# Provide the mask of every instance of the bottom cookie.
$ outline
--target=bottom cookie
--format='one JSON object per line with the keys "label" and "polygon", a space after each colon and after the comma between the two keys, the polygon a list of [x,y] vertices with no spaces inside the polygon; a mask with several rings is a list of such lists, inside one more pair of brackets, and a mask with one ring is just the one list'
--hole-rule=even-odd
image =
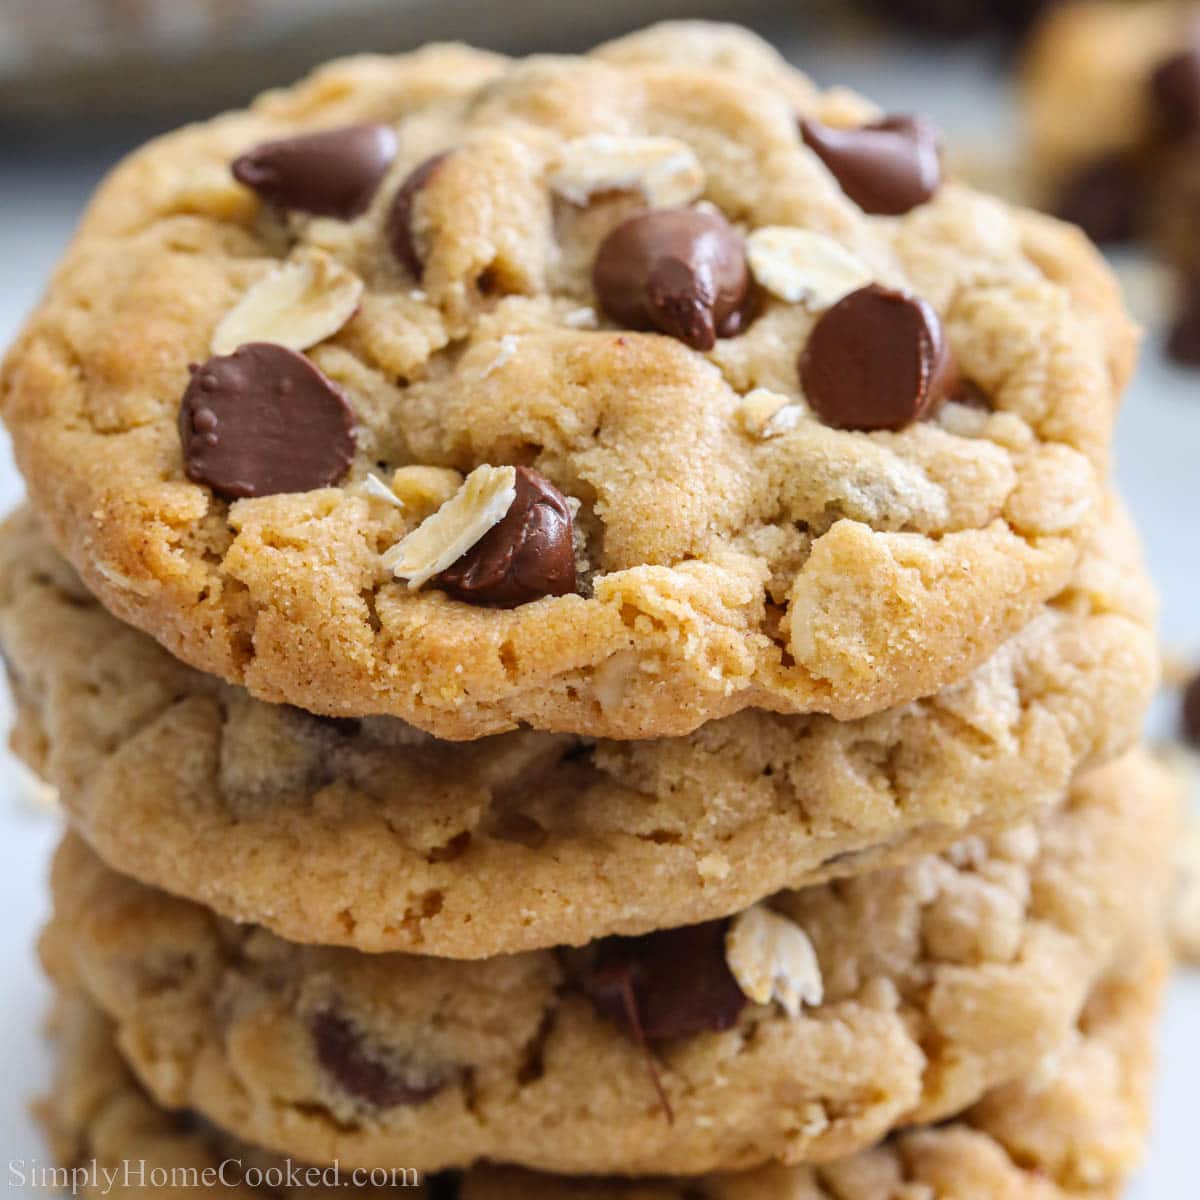
{"label": "bottom cookie", "polygon": [[584,951],[546,952],[469,962],[296,946],[254,927],[240,927],[111,871],[74,836],[61,846],[53,869],[54,917],[42,940],[43,961],[60,986],[82,990],[116,1021],[121,1052],[160,1104],[196,1111],[279,1153],[367,1168],[405,1165],[428,1171],[499,1161],[562,1174],[676,1175],[748,1170],[770,1161],[828,1163],[875,1144],[894,1128],[929,1124],[961,1113],[993,1088],[1025,1075],[1068,1034],[1088,996],[1129,942],[1158,917],[1177,801],[1174,779],[1143,754],[1134,754],[1076,783],[1066,803],[1024,826],[883,872],[776,897],[733,921],[596,944]]}
{"label": "bottom cookie", "polygon": [[186,1113],[171,1113],[157,1107],[132,1077],[115,1048],[112,1026],[91,1003],[75,993],[62,998],[54,1021],[61,1059],[53,1094],[39,1109],[59,1170],[69,1172],[69,1190],[85,1198],[182,1200],[200,1191],[240,1200],[268,1197],[313,1200],[348,1194],[376,1197],[405,1194],[428,1200],[963,1200],[1099,1200],[1117,1196],[1142,1151],[1147,1122],[1155,1018],[1166,970],[1166,953],[1157,942],[1126,957],[1122,970],[1096,987],[1067,1043],[1045,1060],[1031,1078],[996,1089],[957,1120],[892,1136],[878,1147],[819,1167],[765,1167],[747,1173],[674,1181],[611,1181],[543,1176],[524,1171],[478,1168],[460,1176],[417,1177],[396,1169],[392,1184],[371,1183],[371,1174],[310,1167],[256,1150]]}

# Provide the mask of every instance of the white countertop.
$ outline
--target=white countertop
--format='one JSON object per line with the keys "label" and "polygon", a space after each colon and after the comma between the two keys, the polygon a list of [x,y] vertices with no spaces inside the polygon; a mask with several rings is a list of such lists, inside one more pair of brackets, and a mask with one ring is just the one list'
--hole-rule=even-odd
{"label": "white countertop", "polygon": [[[1200,659],[1200,567],[1196,529],[1200,519],[1200,374],[1174,370],[1164,364],[1151,337],[1126,405],[1119,432],[1119,478],[1140,522],[1152,568],[1163,594],[1162,627],[1166,646]],[[15,763],[0,757],[0,911],[7,914],[0,942],[0,977],[7,980],[4,1020],[0,1027],[0,1064],[9,1083],[0,1090],[0,1171],[12,1160],[45,1159],[42,1143],[28,1115],[27,1103],[49,1080],[49,1055],[40,1033],[48,992],[34,963],[32,946],[46,909],[44,868],[58,829],[56,819],[24,801]],[[65,241],[87,193],[120,146],[79,140],[74,148],[61,140],[0,146],[0,345],[6,344],[40,290]],[[938,76],[925,56],[891,59],[885,72],[869,50],[809,43],[796,45],[796,58],[811,61],[824,81],[849,80],[893,107],[925,108],[953,134],[1005,123],[996,88],[981,72],[978,58],[970,54],[943,57]],[[1193,1200],[1200,1192],[1200,1171],[1191,1141],[1200,1100],[1200,975],[1177,977],[1166,1016],[1154,1138],[1150,1157],[1131,1194],[1131,1200]],[[4,438],[0,438],[0,508],[11,508],[22,492]],[[1134,271],[1135,292],[1143,292],[1141,272]],[[1168,719],[1166,705],[1157,724]]]}

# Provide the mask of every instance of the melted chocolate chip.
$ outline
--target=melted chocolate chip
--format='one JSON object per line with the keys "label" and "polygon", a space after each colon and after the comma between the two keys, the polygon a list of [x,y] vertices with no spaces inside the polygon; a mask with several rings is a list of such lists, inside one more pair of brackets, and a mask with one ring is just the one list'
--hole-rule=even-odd
{"label": "melted chocolate chip", "polygon": [[932,126],[923,120],[912,116],[894,115],[858,127],[842,129],[830,127],[810,118],[801,118],[800,127],[804,141],[822,160],[835,177],[845,194],[867,213],[883,215],[901,215],[929,200],[941,184],[940,142]]}
{"label": "melted chocolate chip", "polygon": [[179,412],[179,428],[186,474],[194,482],[207,485],[224,498],[238,498],[307,491],[336,483],[347,471],[355,451],[354,414],[339,389],[302,355],[274,343],[249,343],[227,356],[216,356],[194,369]]}
{"label": "melted chocolate chip", "polygon": [[412,226],[413,210],[417,197],[449,155],[448,151],[433,156],[418,165],[403,181],[397,191],[389,211],[386,231],[389,244],[393,254],[411,275],[420,280],[423,274],[424,264],[416,245]]}
{"label": "melted chocolate chip", "polygon": [[331,1011],[323,1011],[313,1018],[311,1030],[318,1061],[344,1092],[378,1109],[419,1105],[431,1099],[446,1085],[447,1079],[426,1070],[399,1071],[371,1056],[361,1035],[348,1020]]}
{"label": "melted chocolate chip", "polygon": [[1200,131],[1200,45],[1195,45],[1168,58],[1159,64],[1152,73],[1150,81],[1151,96],[1165,128],[1173,134],[1186,135]]}
{"label": "melted chocolate chip", "polygon": [[956,386],[957,374],[938,314],[921,298],[873,284],[851,293],[826,312],[815,325],[800,359],[800,375],[807,400],[827,424],[840,428],[859,430],[897,430],[931,414]]}
{"label": "melted chocolate chip", "polygon": [[236,179],[258,193],[267,202],[287,209],[348,220],[364,212],[397,152],[397,139],[391,127],[379,124],[358,124],[261,144],[235,160],[231,168]]}
{"label": "melted chocolate chip", "polygon": [[1135,235],[1140,224],[1144,197],[1143,181],[1133,162],[1122,156],[1111,156],[1090,164],[1071,177],[1063,188],[1055,208],[1057,216],[1080,226],[1087,235],[1098,243],[1114,243],[1128,240]]}
{"label": "melted chocolate chip", "polygon": [[593,265],[593,284],[601,305],[612,319],[632,329],[661,331],[703,352],[713,347],[717,336],[731,336],[741,330],[746,320],[751,283],[742,239],[721,215],[689,208],[645,210],[620,223],[602,242]]}
{"label": "melted chocolate chip", "polygon": [[1184,689],[1181,706],[1181,731],[1184,738],[1194,746],[1200,747],[1200,675],[1196,675]]}
{"label": "melted chocolate chip", "polygon": [[1172,359],[1184,365],[1200,366],[1200,279],[1196,279],[1184,286],[1181,301],[1167,340],[1167,352]]}
{"label": "melted chocolate chip", "polygon": [[489,530],[467,553],[431,581],[432,585],[467,603],[490,607],[510,608],[550,595],[564,595],[577,590],[572,514],[563,494],[545,478],[529,468],[516,467],[516,496],[504,518]]}
{"label": "melted chocolate chip", "polygon": [[733,1027],[748,1001],[728,968],[725,956],[726,921],[720,920],[698,925],[656,932],[640,937],[611,937],[599,943],[594,964],[583,982],[586,991],[599,1013],[626,1029],[637,1041],[680,1038],[707,1031],[723,1031]]}

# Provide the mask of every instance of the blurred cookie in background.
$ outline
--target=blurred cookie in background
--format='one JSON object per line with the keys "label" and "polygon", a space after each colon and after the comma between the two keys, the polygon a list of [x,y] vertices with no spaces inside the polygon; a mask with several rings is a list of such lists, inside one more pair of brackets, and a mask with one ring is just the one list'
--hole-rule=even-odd
{"label": "blurred cookie in background", "polygon": [[1177,361],[1200,366],[1200,5],[1157,0],[1147,3],[1123,3],[1118,0],[1080,0],[1058,6],[1038,25],[1028,48],[1020,82],[1034,185],[1040,204],[1082,227],[1097,243],[1110,244],[1139,240],[1151,246],[1172,270],[1173,316],[1166,349]]}

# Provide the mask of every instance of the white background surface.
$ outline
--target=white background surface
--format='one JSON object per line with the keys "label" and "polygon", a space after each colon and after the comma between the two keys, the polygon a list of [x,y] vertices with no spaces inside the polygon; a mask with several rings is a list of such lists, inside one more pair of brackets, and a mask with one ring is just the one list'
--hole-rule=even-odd
{"label": "white background surface", "polygon": [[[1163,363],[1152,334],[1123,414],[1119,437],[1119,477],[1142,527],[1155,576],[1163,592],[1163,643],[1200,661],[1200,538],[1200,374],[1175,371]],[[0,973],[5,999],[0,1026],[0,1185],[15,1195],[33,1195],[10,1187],[8,1162],[44,1158],[41,1141],[27,1113],[27,1103],[49,1079],[49,1056],[40,1032],[48,992],[34,964],[33,943],[45,910],[45,864],[56,835],[56,820],[24,802],[15,764],[0,756]],[[135,137],[131,134],[109,135],[97,145],[87,138],[8,136],[0,130],[0,344],[6,344],[41,289],[87,195],[103,168]],[[892,108],[920,108],[938,119],[953,141],[971,148],[1004,139],[1010,124],[1002,87],[975,51],[941,55],[892,53],[885,64],[876,49],[806,39],[780,29],[781,41],[823,82],[850,82]],[[1131,1200],[1193,1200],[1200,1195],[1200,1155],[1195,1130],[1200,1103],[1200,976],[1176,979],[1166,1016],[1152,1153],[1131,1194]],[[22,490],[0,433],[0,508],[16,504]],[[1138,315],[1153,321],[1154,296],[1140,269],[1130,274]],[[1173,706],[1165,700],[1155,722],[1161,731],[1173,720]]]}

